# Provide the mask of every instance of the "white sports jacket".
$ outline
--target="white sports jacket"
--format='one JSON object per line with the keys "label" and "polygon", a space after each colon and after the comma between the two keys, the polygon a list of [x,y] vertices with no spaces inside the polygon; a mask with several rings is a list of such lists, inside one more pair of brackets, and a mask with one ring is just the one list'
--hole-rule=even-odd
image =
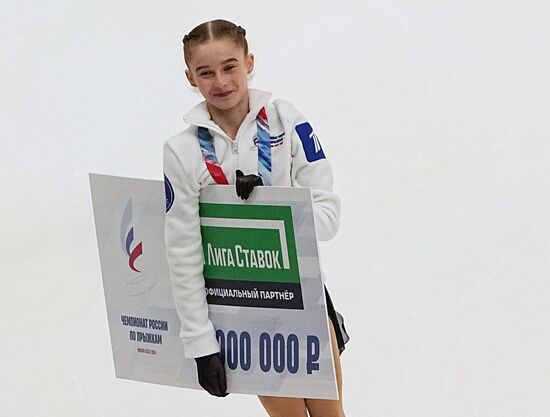
{"label": "white sports jacket", "polygon": [[163,160],[167,202],[165,229],[166,253],[171,277],[173,294],[176,308],[181,321],[180,336],[183,342],[186,357],[193,358],[220,352],[213,325],[208,316],[203,269],[204,260],[200,230],[199,207],[199,195],[202,188],[215,183],[206,167],[197,136],[197,126],[207,127],[211,133],[217,158],[230,184],[234,184],[237,169],[249,174],[258,172],[258,151],[254,141],[257,137],[256,115],[264,105],[268,119],[272,152],[272,185],[280,186],[310,187],[312,191],[316,233],[319,240],[329,240],[336,234],[339,225],[340,209],[339,198],[333,192],[333,177],[331,167],[323,152],[318,139],[304,117],[288,101],[280,100],[270,101],[271,93],[249,88],[249,112],[242,123],[234,141],[212,120],[204,100],[184,115],[184,119],[190,126],[182,132],[172,137],[165,143]]}

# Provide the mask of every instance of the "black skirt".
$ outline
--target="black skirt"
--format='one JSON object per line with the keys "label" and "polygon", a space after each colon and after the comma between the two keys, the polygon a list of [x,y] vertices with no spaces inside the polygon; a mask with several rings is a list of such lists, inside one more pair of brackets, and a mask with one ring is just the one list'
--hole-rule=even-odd
{"label": "black skirt", "polygon": [[328,315],[334,327],[335,332],[339,351],[340,356],[345,349],[345,345],[349,340],[350,338],[345,328],[344,323],[344,319],[342,315],[336,311],[333,304],[327,289],[325,288],[325,292],[326,300]]}

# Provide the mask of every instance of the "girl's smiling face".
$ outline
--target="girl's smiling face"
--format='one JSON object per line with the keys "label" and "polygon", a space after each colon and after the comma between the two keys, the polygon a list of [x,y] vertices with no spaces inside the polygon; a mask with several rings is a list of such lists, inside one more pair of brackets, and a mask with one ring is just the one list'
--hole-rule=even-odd
{"label": "girl's smiling face", "polygon": [[187,77],[191,85],[198,88],[208,104],[222,110],[228,110],[248,99],[248,93],[247,76],[252,72],[254,65],[254,55],[245,56],[244,50],[231,39],[227,38],[221,38],[191,46],[191,55],[188,65],[189,69],[185,71]]}

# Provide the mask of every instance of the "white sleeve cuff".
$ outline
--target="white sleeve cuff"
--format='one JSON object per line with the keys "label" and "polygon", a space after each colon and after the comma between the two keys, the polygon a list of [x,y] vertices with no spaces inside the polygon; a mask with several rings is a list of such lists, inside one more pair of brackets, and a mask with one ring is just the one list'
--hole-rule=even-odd
{"label": "white sleeve cuff", "polygon": [[184,350],[186,358],[194,358],[208,355],[210,354],[219,352],[220,350],[219,344],[216,338],[216,332],[212,331],[198,337],[196,337],[190,340],[183,340]]}

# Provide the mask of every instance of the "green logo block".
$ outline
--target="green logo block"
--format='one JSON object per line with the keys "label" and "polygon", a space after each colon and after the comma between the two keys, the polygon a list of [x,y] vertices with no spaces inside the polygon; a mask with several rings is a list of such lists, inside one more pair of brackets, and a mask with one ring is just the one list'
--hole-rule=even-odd
{"label": "green logo block", "polygon": [[201,230],[204,258],[204,277],[208,279],[299,284],[300,280],[291,210],[290,206],[244,205],[200,203]]}

